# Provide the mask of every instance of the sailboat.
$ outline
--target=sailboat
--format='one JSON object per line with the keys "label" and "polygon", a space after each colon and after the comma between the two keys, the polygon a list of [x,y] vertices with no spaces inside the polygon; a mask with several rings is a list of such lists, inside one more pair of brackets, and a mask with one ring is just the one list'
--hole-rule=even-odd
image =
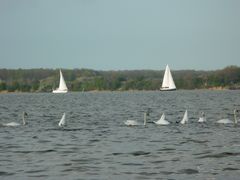
{"label": "sailboat", "polygon": [[60,78],[59,87],[51,92],[56,93],[67,93],[68,92],[68,88],[67,87],[62,73],[60,69]]}
{"label": "sailboat", "polygon": [[173,79],[169,66],[167,64],[165,71],[163,80],[162,85],[163,86],[159,89],[162,91],[171,91],[176,90],[176,87],[174,82]]}

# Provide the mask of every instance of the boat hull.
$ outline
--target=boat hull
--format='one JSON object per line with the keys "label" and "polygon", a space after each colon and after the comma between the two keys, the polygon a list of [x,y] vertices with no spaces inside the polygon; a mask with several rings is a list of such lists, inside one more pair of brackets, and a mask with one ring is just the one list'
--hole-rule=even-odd
{"label": "boat hull", "polygon": [[170,88],[160,88],[160,91],[173,91],[178,90],[176,88],[168,89]]}
{"label": "boat hull", "polygon": [[55,94],[60,93],[67,93],[69,91],[65,90],[53,90],[52,93],[57,93]]}

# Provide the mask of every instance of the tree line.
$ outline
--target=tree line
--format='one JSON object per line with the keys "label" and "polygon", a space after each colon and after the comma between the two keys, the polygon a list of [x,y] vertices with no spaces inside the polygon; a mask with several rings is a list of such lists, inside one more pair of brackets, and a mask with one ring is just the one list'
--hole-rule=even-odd
{"label": "tree line", "polygon": [[[137,90],[159,90],[161,85],[164,73],[164,70],[159,71],[153,70],[135,70],[113,71],[99,71],[88,69],[62,69],[65,80],[70,91],[93,91],[95,90],[100,91],[107,90],[114,91]],[[59,69],[0,69],[0,91],[13,92],[50,92],[58,86],[59,80]],[[173,78],[178,89],[204,89],[217,88],[236,89],[240,89],[240,67],[236,66],[229,66],[223,69],[212,71],[204,71],[186,70],[172,71]]]}

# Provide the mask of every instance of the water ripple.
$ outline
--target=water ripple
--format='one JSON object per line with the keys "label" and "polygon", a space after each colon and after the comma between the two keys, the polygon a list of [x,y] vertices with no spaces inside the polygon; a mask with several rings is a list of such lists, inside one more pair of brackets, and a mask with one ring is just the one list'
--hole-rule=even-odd
{"label": "water ripple", "polygon": [[199,171],[194,169],[182,169],[177,172],[180,174],[195,174],[199,173]]}
{"label": "water ripple", "polygon": [[[207,91],[203,90],[191,91],[178,90],[174,92],[145,91],[139,92],[102,92],[70,93],[57,96],[47,93],[0,94],[1,103],[0,108],[0,123],[10,122],[14,120],[21,122],[21,114],[23,110],[29,113],[27,125],[13,128],[8,127],[0,128],[0,162],[0,179],[119,179],[194,179],[198,180],[205,179],[229,179],[231,173],[232,179],[239,179],[240,173],[239,164],[240,160],[239,143],[240,144],[239,126],[229,125],[217,125],[216,121],[224,117],[233,119],[232,109],[239,107],[240,98],[239,91]],[[123,120],[131,118],[143,123],[143,114],[148,108],[152,109],[146,126],[139,126],[130,129],[124,125]],[[157,126],[151,122],[158,119],[163,112],[171,123],[169,126]],[[188,109],[189,117],[189,124],[184,125],[176,124],[176,120],[181,120],[185,109]],[[57,126],[63,112],[66,113],[67,126],[62,129]],[[205,112],[207,119],[205,124],[197,123],[201,111]]]}
{"label": "water ripple", "polygon": [[199,157],[200,158],[223,158],[233,156],[240,156],[240,153],[226,152],[221,152],[223,153],[212,154]]}

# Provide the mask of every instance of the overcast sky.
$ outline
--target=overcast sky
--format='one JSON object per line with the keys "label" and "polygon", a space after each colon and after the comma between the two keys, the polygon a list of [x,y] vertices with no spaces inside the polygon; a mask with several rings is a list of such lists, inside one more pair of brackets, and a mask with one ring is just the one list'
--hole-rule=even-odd
{"label": "overcast sky", "polygon": [[173,69],[178,70],[185,69],[208,70],[220,69],[229,65],[240,65],[240,0],[0,0],[0,68],[88,68],[98,70],[117,70],[148,69],[163,70],[167,63]]}

